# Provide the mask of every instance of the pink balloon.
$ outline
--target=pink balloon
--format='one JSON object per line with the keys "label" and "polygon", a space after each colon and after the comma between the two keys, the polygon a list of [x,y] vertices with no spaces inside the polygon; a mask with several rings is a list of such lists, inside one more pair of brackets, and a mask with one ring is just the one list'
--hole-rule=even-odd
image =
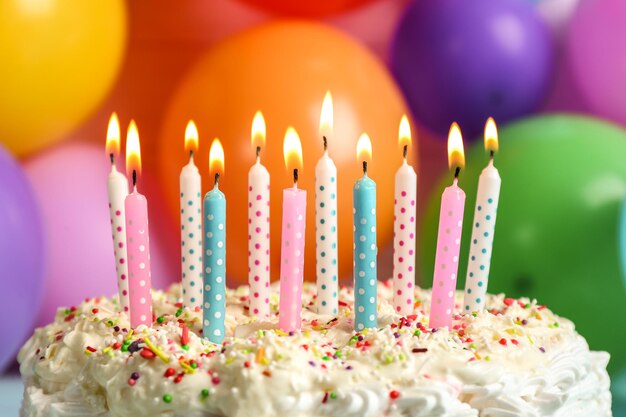
{"label": "pink balloon", "polygon": [[[47,267],[43,300],[38,320],[40,326],[51,322],[58,307],[72,306],[87,297],[110,296],[117,293],[115,266],[112,243],[106,184],[110,165],[104,153],[104,147],[88,144],[68,143],[46,152],[28,161],[25,168],[40,206],[46,243]],[[157,237],[151,243],[153,286],[160,289],[168,285],[174,277],[172,263],[175,259],[168,259]],[[159,221],[155,218],[151,223],[151,236],[158,237]],[[158,203],[148,195],[149,203],[153,209]]]}
{"label": "pink balloon", "polygon": [[567,44],[567,52],[573,75],[585,99],[592,111],[598,115],[608,118],[626,125],[626,0],[588,0],[582,2],[570,24],[570,28]]}

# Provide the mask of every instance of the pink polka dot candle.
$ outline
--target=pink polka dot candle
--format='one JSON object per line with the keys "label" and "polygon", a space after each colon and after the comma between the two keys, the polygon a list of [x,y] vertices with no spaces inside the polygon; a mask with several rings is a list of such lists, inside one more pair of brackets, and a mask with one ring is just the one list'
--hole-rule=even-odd
{"label": "pink polka dot candle", "polygon": [[408,147],[411,142],[411,133],[407,117],[403,116],[400,123],[399,134],[399,142],[403,149],[403,163],[397,171],[395,176],[394,209],[394,237],[393,274],[394,308],[397,313],[404,316],[412,314],[414,305],[415,259],[415,247],[417,192],[417,176],[414,169],[407,162]]}
{"label": "pink polka dot candle", "polygon": [[302,149],[300,140],[297,133],[293,127],[289,127],[286,132],[283,147],[287,169],[293,168],[294,178],[293,187],[287,188],[283,192],[280,283],[279,324],[281,330],[288,332],[300,330],[301,326],[302,294],[304,263],[305,230],[306,220],[306,191],[297,188],[298,176],[298,167],[302,167]]}
{"label": "pink polka dot candle", "polygon": [[442,195],[437,242],[429,324],[431,328],[450,327],[454,305],[458,270],[458,264],[462,231],[465,197],[465,193],[458,185],[458,176],[464,164],[464,156],[461,132],[457,124],[453,123],[451,127],[448,139],[448,153],[450,169],[454,169],[454,177],[453,184],[445,189]]}
{"label": "pink polka dot candle", "polygon": [[120,148],[120,128],[117,116],[114,112],[110,119],[107,132],[106,151],[110,158],[111,162],[111,172],[109,173],[107,187],[112,233],[113,246],[115,258],[120,310],[125,312],[129,312],[128,290],[129,292],[128,279],[128,271],[126,241],[126,236],[125,213],[124,201],[129,192],[127,179],[121,172],[117,171],[115,164],[115,157],[119,156]]}
{"label": "pink polka dot candle", "polygon": [[125,200],[125,217],[128,258],[130,323],[132,328],[136,328],[141,325],[151,326],[152,320],[151,279],[148,220],[147,199],[137,191],[137,178],[141,171],[140,148],[139,137],[136,124],[133,119],[128,129],[126,148],[126,170],[131,174],[133,183],[133,192],[128,195]]}
{"label": "pink polka dot candle", "polygon": [[255,114],[252,125],[252,144],[256,149],[256,162],[250,169],[248,173],[248,280],[250,289],[249,306],[249,315],[265,319],[269,318],[270,254],[270,176],[266,167],[261,164],[260,157],[261,148],[265,144],[266,128],[262,113],[260,111]]}

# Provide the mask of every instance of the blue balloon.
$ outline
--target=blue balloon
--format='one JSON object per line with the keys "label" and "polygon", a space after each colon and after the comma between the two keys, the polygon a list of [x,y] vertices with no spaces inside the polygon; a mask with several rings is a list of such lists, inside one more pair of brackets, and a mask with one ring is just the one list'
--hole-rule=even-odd
{"label": "blue balloon", "polygon": [[0,146],[0,273],[3,277],[0,292],[0,333],[2,340],[0,344],[0,371],[13,361],[20,346],[31,333],[36,319],[43,290],[44,278],[44,243],[42,224],[35,197],[26,177],[19,164]]}
{"label": "blue balloon", "polygon": [[553,66],[553,36],[544,21],[529,3],[518,0],[426,0],[413,2],[402,19],[392,45],[391,68],[411,107],[414,117],[426,127],[438,133],[446,134],[452,121],[458,122],[467,138],[472,138],[482,131],[486,119],[491,115],[500,123],[526,115],[538,109],[549,91]]}

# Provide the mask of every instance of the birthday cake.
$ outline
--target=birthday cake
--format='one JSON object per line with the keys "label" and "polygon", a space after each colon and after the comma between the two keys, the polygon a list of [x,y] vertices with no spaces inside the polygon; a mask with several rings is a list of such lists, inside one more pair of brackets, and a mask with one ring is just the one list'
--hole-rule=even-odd
{"label": "birthday cake", "polygon": [[[74,307],[58,310],[54,323],[36,330],[19,354],[20,369],[25,385],[21,417],[64,417],[93,416],[110,417],[291,416],[347,416],[484,417],[611,416],[607,353],[590,351],[584,338],[576,332],[572,323],[532,300],[506,298],[502,295],[488,295],[485,312],[454,315],[451,328],[431,329],[427,327],[431,291],[415,288],[416,314],[404,317],[394,313],[391,281],[378,283],[379,327],[355,333],[352,288],[340,289],[338,317],[315,314],[315,286],[308,283],[303,286],[303,331],[290,334],[278,330],[276,320],[256,321],[248,316],[248,287],[227,291],[226,336],[222,344],[213,344],[201,336],[202,312],[181,308],[181,287],[175,284],[166,292],[154,291],[154,322],[151,327],[141,326],[131,332],[126,314],[120,313],[116,298],[91,298]],[[275,284],[271,292],[272,317],[276,317],[279,290]],[[456,313],[461,311],[462,292],[456,293]]]}

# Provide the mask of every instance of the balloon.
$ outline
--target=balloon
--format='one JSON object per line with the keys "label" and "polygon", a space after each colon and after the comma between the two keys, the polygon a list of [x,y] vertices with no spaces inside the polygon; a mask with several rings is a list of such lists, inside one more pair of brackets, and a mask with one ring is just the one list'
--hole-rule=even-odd
{"label": "balloon", "polygon": [[57,140],[80,124],[100,103],[113,84],[122,60],[126,36],[126,12],[123,0],[48,0],[44,2],[34,1],[7,0],[0,2],[0,55],[2,62],[0,66],[0,139],[13,153],[24,155],[42,148]]}
{"label": "balloon", "polygon": [[401,22],[392,47],[391,68],[405,94],[415,117],[428,128],[440,133],[446,133],[452,121],[457,121],[468,138],[480,132],[487,117],[492,116],[501,122],[525,115],[538,108],[549,90],[552,68],[553,50],[551,33],[532,7],[517,0],[441,0],[437,1],[416,1],[410,6]]}
{"label": "balloon", "polygon": [[281,22],[262,26],[242,34],[214,47],[189,72],[174,95],[165,116],[159,145],[160,169],[164,190],[168,197],[173,218],[179,220],[179,173],[188,158],[183,147],[185,126],[190,118],[196,120],[201,138],[196,161],[202,173],[204,190],[208,191],[213,185],[208,169],[208,151],[211,138],[220,137],[225,149],[225,175],[219,183],[226,195],[228,210],[227,266],[231,285],[247,282],[247,173],[256,158],[250,143],[250,132],[253,115],[258,110],[263,111],[267,125],[267,144],[260,157],[271,174],[271,239],[272,273],[277,279],[280,250],[282,189],[292,185],[291,175],[285,169],[282,150],[282,143],[286,128],[292,124],[299,133],[303,147],[304,167],[300,174],[299,185],[308,191],[307,236],[305,252],[305,278],[315,278],[314,205],[314,167],[323,151],[318,129],[322,101],[327,88],[333,93],[335,110],[335,133],[329,140],[329,152],[338,167],[339,265],[341,275],[348,276],[352,270],[352,188],[354,181],[362,175],[360,164],[356,160],[356,142],[362,130],[368,132],[373,141],[373,160],[370,166],[371,177],[378,183],[378,234],[381,247],[390,239],[393,214],[393,175],[389,174],[389,161],[401,162],[401,151],[396,144],[400,117],[407,110],[396,86],[384,67],[368,51],[337,31],[318,24],[299,22]]}
{"label": "balloon", "polygon": [[15,358],[16,352],[32,330],[41,300],[45,259],[41,220],[35,197],[26,176],[19,165],[0,146],[0,231],[0,268],[3,278],[3,285],[0,294],[0,314],[3,318],[0,322],[0,332],[2,339],[0,346],[0,372]]}
{"label": "balloon", "polygon": [[576,10],[581,0],[527,0],[529,4],[534,5],[540,15],[547,23],[557,37],[561,37],[566,30],[570,21]]}
{"label": "balloon", "polygon": [[297,1],[287,0],[241,0],[246,3],[267,11],[282,15],[287,15],[297,17],[307,17],[314,18],[334,14],[352,9],[360,5],[367,3],[372,0],[301,0]]}
{"label": "balloon", "polygon": [[626,85],[626,31],[626,2],[619,0],[596,0],[582,2],[571,22],[566,51],[574,77],[586,102],[594,113],[626,125],[626,101],[623,92]]}
{"label": "balloon", "polygon": [[[609,330],[618,318],[626,316],[626,291],[621,279],[618,243],[618,223],[620,206],[626,192],[626,165],[622,162],[626,151],[626,131],[614,125],[587,117],[568,115],[550,115],[528,119],[508,126],[500,131],[501,147],[494,161],[503,179],[496,227],[489,285],[489,293],[503,292],[512,297],[529,296],[575,322],[578,331],[587,339],[592,349],[609,351],[612,357],[609,368],[615,370],[626,365],[626,333]],[[459,274],[459,288],[463,288],[478,176],[488,161],[481,143],[477,143],[467,155],[468,170],[462,174],[460,184],[467,194],[466,211]],[[426,285],[431,282],[439,211],[440,192],[451,180],[448,174],[430,200],[421,235],[421,264]]]}
{"label": "balloon", "polygon": [[[45,325],[52,320],[57,308],[76,304],[87,297],[110,296],[117,293],[117,288],[107,195],[107,178],[110,166],[101,146],[67,143],[37,156],[26,164],[26,170],[32,183],[41,208],[46,236],[46,247],[48,255],[48,264],[44,302],[39,316],[38,325]],[[167,270],[167,262],[175,261],[174,257],[163,252],[159,239],[151,239],[152,281],[155,288],[163,288],[174,278]],[[155,218],[151,223],[151,236],[157,234],[162,222]],[[154,199],[147,195],[150,214],[155,204]]]}

